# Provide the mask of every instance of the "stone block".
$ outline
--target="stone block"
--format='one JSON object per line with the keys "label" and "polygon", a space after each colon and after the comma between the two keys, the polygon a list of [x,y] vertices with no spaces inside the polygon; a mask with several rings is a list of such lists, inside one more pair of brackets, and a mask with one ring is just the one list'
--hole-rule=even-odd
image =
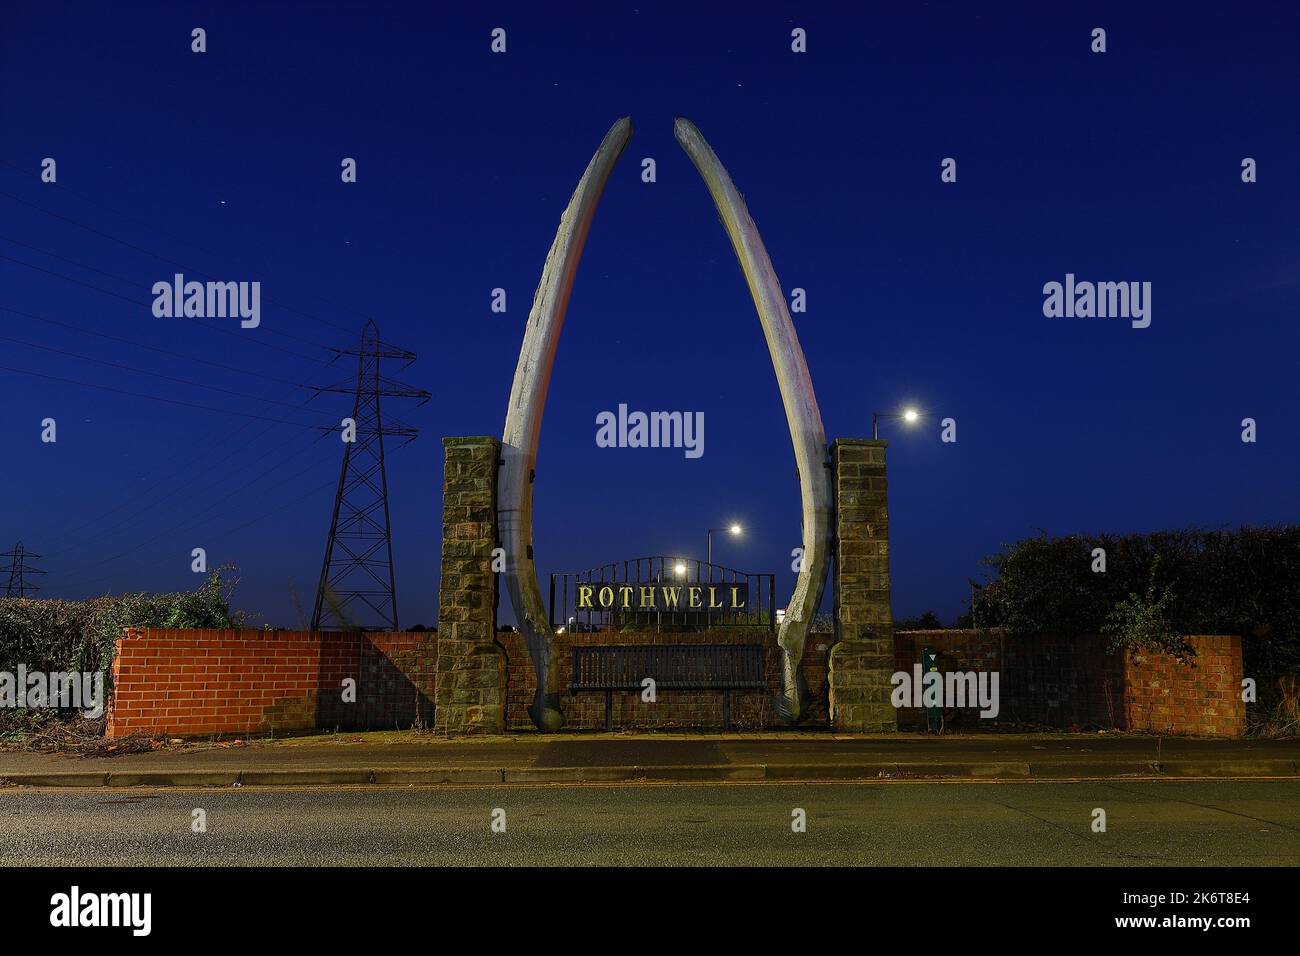
{"label": "stone block", "polygon": [[896,713],[890,701],[893,651],[888,558],[888,517],[885,442],[873,440],[837,440],[832,446],[833,487],[835,494],[835,537],[836,543],[834,581],[836,642],[830,652],[828,666],[828,691],[832,727],[842,732],[877,733],[897,730]]}
{"label": "stone block", "polygon": [[490,562],[497,541],[495,485],[500,452],[498,440],[489,437],[445,438],[444,509],[434,726],[437,731],[450,735],[503,732],[505,725],[505,712],[507,664],[504,650],[496,644],[495,581]]}

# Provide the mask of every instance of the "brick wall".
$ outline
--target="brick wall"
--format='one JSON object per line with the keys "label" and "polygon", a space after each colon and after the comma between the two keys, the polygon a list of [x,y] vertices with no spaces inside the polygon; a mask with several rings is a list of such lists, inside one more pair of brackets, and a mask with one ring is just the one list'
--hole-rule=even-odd
{"label": "brick wall", "polygon": [[1123,708],[1124,664],[1120,657],[1106,653],[1104,638],[1097,636],[1064,637],[1038,636],[1030,638],[1006,638],[1004,643],[1002,719],[1064,728],[1081,727],[1122,728],[1126,726]]}
{"label": "brick wall", "polygon": [[1162,733],[1186,733],[1211,736],[1241,736],[1245,727],[1245,704],[1241,696],[1241,684],[1244,676],[1240,636],[1195,636],[1188,639],[1197,653],[1190,664],[1181,664],[1170,656],[1153,654],[1133,655],[1127,663],[1124,704],[1127,729]]}
{"label": "brick wall", "polygon": [[[139,732],[184,736],[300,731],[317,728],[390,728],[431,721],[436,635],[430,632],[395,633],[312,633],[283,631],[130,629],[117,641],[113,667],[113,693],[107,733],[110,737]],[[357,680],[355,704],[342,702],[342,681],[349,676]]]}
{"label": "brick wall", "polygon": [[[781,685],[780,654],[772,635],[719,630],[691,633],[619,632],[614,630],[595,633],[569,633],[557,635],[558,666],[566,730],[595,730],[604,728],[604,694],[599,692],[566,693],[572,674],[572,647],[576,644],[761,644],[764,648],[764,671],[770,690],[731,692],[731,718],[733,729],[758,729],[781,726],[772,707]],[[719,728],[723,725],[723,694],[719,691],[666,691],[660,691],[654,704],[642,701],[639,693],[615,693],[613,697],[613,722],[615,729],[630,728],[660,729]],[[519,632],[500,632],[497,639],[508,657],[507,730],[527,731],[534,728],[526,711],[536,687],[535,672]],[[808,717],[799,726],[810,727],[827,726],[827,660],[831,639],[830,634],[813,634],[807,639],[802,667],[808,688]]]}
{"label": "brick wall", "polygon": [[[383,729],[433,724],[438,645],[434,632],[310,634],[305,632],[131,629],[116,644],[108,736],[144,731],[178,737],[330,729]],[[1063,728],[1112,728],[1165,733],[1239,737],[1245,730],[1245,705],[1241,700],[1241,639],[1199,635],[1189,639],[1198,655],[1187,665],[1163,655],[1130,655],[1126,660],[1106,653],[1102,638],[1041,638],[1016,640],[991,632],[946,630],[896,633],[892,667],[910,673],[926,645],[939,649],[941,671],[1000,671],[1001,720],[1034,723]],[[610,632],[559,635],[560,686],[569,684],[572,643],[757,643],[764,647],[769,690],[732,693],[732,721],[736,730],[778,727],[772,704],[780,685],[778,651],[771,635],[721,630],[707,633]],[[614,695],[615,728],[719,728],[723,722],[721,692],[663,691],[654,705],[642,702],[638,693]],[[494,656],[506,661],[506,720],[509,731],[533,730],[526,710],[535,688],[532,664],[518,632],[500,632],[494,643]],[[828,727],[827,667],[831,635],[810,634],[802,664],[809,691],[809,714],[802,727]],[[603,693],[561,697],[569,730],[603,728]],[[956,728],[987,726],[973,709],[945,709],[945,726]],[[919,731],[925,724],[923,708],[900,708],[898,728]],[[357,702],[343,703],[341,682],[350,676],[357,680]]]}
{"label": "brick wall", "polygon": [[[1003,657],[1001,635],[995,632],[954,630],[896,632],[894,638],[894,670],[914,675],[914,667],[922,662],[922,651],[928,646],[939,652],[938,663],[941,671],[984,672],[1000,671]],[[988,721],[979,717],[979,707],[953,708],[943,708],[945,728],[962,729],[978,728],[982,720],[987,727]],[[925,708],[905,707],[897,710],[897,726],[899,730],[912,732],[926,730],[927,714]],[[1004,675],[999,674],[999,694],[1006,692],[1002,682]],[[998,718],[1007,719],[1004,712]]]}
{"label": "brick wall", "polygon": [[[320,635],[321,652],[317,725],[324,729],[397,729],[415,726],[431,726],[433,722],[437,659],[437,633],[430,631],[420,632],[402,632],[328,633]],[[351,703],[342,701],[342,682],[347,676],[357,680],[356,701]]]}
{"label": "brick wall", "polygon": [[[1243,670],[1239,636],[1192,636],[1188,639],[1196,655],[1185,665],[1167,655],[1145,654],[1116,655],[1107,652],[1105,639],[1099,636],[1014,638],[995,632],[949,630],[900,632],[895,637],[896,669],[910,672],[926,645],[940,650],[940,671],[1000,670],[1001,721],[1040,724],[1061,728],[1106,728],[1163,733],[1238,737],[1245,732],[1245,705],[1240,695]],[[945,727],[971,727],[979,724],[978,710],[946,708]],[[924,709],[906,708],[899,711],[899,729],[919,729],[925,726]]]}

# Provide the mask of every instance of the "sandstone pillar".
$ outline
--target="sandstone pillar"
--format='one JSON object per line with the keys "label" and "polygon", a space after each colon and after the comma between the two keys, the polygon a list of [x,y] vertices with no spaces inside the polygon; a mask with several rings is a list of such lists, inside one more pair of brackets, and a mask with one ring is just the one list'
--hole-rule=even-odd
{"label": "sandstone pillar", "polygon": [[877,440],[838,439],[831,448],[835,520],[834,589],[836,642],[831,650],[828,677],[831,726],[838,731],[865,733],[891,732],[897,729],[896,712],[890,701],[890,678],[894,670],[893,635],[889,571],[887,486],[885,456],[887,441]]}
{"label": "sandstone pillar", "polygon": [[496,477],[501,443],[494,437],[444,438],[443,530],[438,628],[434,728],[448,735],[504,732],[505,726],[507,668],[504,650],[496,642],[495,584],[491,553],[497,546]]}

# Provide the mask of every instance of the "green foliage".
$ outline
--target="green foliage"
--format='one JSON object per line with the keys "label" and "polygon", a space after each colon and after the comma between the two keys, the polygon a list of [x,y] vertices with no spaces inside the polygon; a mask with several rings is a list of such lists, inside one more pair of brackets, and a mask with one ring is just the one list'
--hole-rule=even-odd
{"label": "green foliage", "polygon": [[82,601],[67,601],[26,598],[0,598],[0,670],[14,672],[21,663],[29,669],[48,672],[109,670],[116,641],[125,627],[192,628],[236,628],[244,626],[244,614],[230,611],[229,600],[238,580],[228,577],[235,569],[228,567],[213,570],[195,591],[164,594],[131,594],[101,597]]}
{"label": "green foliage", "polygon": [[1156,580],[1161,557],[1157,554],[1151,568],[1149,584],[1145,594],[1132,593],[1118,602],[1108,615],[1101,629],[1110,639],[1107,645],[1111,651],[1144,650],[1170,654],[1181,661],[1189,661],[1195,654],[1186,637],[1177,631],[1172,615],[1173,591],[1169,583],[1159,587]]}
{"label": "green foliage", "polygon": [[[993,578],[976,596],[972,613],[980,627],[1004,626],[1012,635],[1110,633],[1114,646],[1171,649],[1170,635],[1241,634],[1247,674],[1265,680],[1300,670],[1300,525],[1209,531],[1195,529],[1144,534],[1051,537],[1043,534],[1008,545],[986,560]],[[1106,573],[1092,571],[1095,548],[1106,550]]]}
{"label": "green foliage", "polygon": [[943,629],[944,625],[933,610],[927,610],[917,617],[897,619],[894,622],[894,631],[938,630]]}

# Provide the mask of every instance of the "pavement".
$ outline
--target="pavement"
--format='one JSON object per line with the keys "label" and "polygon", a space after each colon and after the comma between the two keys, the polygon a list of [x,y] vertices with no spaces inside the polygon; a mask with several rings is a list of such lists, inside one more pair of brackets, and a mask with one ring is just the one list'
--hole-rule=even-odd
{"label": "pavement", "polygon": [[540,784],[890,780],[1002,780],[1254,778],[1300,778],[1300,740],[1219,740],[1120,734],[1010,734],[846,736],[823,732],[708,735],[698,734],[542,734],[452,739],[411,731],[320,735],[239,744],[186,744],[141,754],[87,757],[46,753],[0,752],[0,787],[134,787],[527,785]]}
{"label": "pavement", "polygon": [[[450,866],[723,866],[883,866],[1294,866],[1300,863],[1300,780],[1110,780],[1077,782],[881,780],[867,783],[733,783],[630,785],[281,788],[0,790],[0,867],[403,865]],[[1241,889],[1240,883],[1208,880],[1192,889]],[[960,892],[943,880],[931,890],[939,901]],[[1016,890],[1008,887],[1010,913],[1016,908]],[[803,833],[791,827],[802,811]],[[1105,831],[1093,829],[1103,810]]]}

